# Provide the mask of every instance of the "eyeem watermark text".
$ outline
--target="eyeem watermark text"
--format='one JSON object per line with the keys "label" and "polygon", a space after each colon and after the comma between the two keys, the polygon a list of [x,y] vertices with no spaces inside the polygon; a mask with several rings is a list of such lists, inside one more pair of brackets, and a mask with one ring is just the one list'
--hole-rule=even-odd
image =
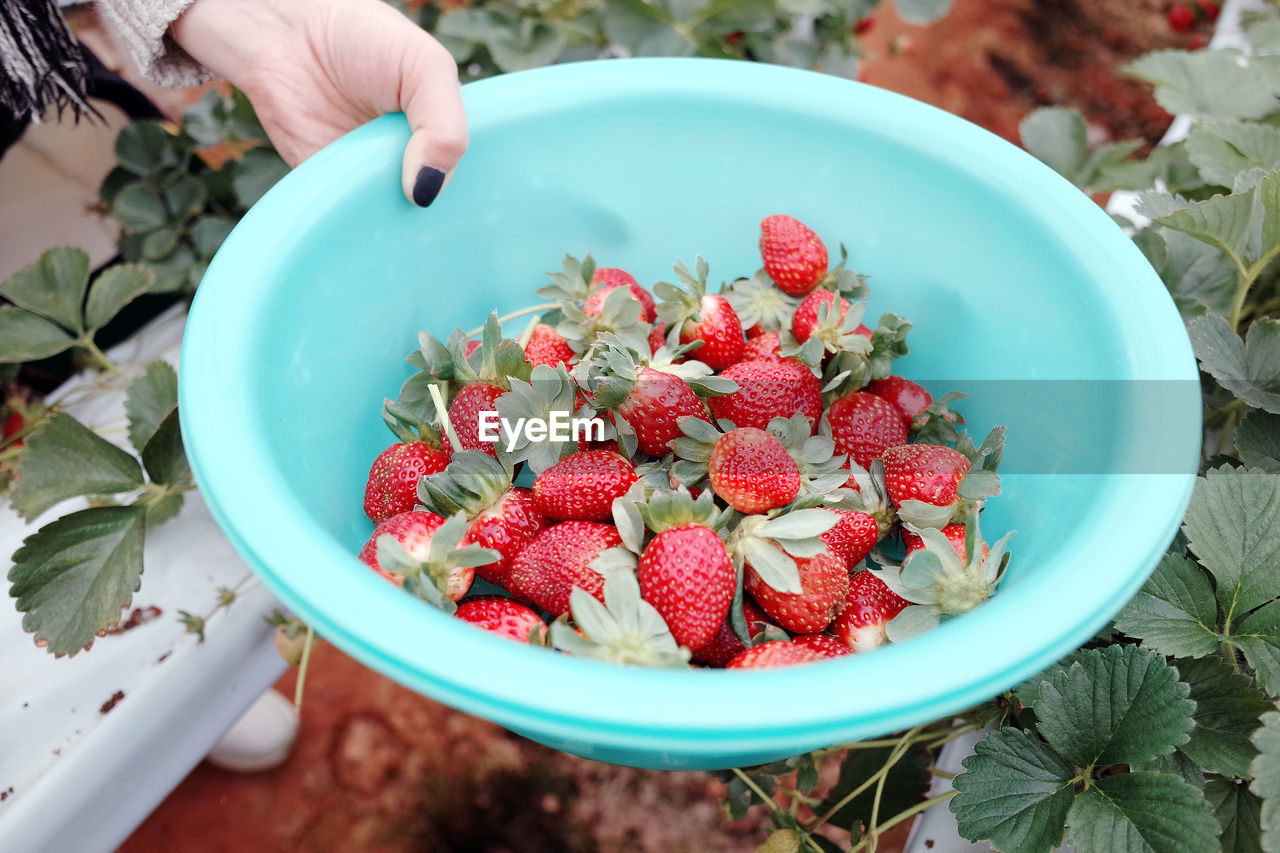
{"label": "eyeem watermark text", "polygon": [[605,425],[600,417],[575,417],[566,411],[551,411],[549,418],[517,418],[514,422],[502,417],[495,411],[480,411],[478,424],[480,440],[489,443],[496,443],[504,439],[507,452],[513,452],[519,439],[523,436],[530,442],[604,441]]}

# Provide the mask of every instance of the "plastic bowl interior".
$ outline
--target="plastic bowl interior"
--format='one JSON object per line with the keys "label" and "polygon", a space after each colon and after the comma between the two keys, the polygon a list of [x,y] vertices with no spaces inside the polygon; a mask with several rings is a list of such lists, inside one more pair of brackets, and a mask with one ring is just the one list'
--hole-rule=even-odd
{"label": "plastic bowl interior", "polygon": [[[1196,367],[1176,310],[1144,258],[1101,209],[1033,158],[976,126],[910,99],[833,77],[749,63],[661,59],[581,63],[504,76],[465,87],[473,143],[456,177],[432,208],[418,210],[400,194],[400,157],[409,132],[402,116],[383,117],[329,146],[283,180],[239,224],[210,267],[191,313],[182,359],[181,412],[187,446],[202,492],[234,544],[274,592],[327,639],[373,668],[427,695],[573,753],[636,766],[714,768],[756,763],[851,739],[881,735],[979,703],[1044,668],[1088,639],[1139,588],[1176,530],[1193,484],[1200,424]],[[820,664],[763,671],[652,670],[579,660],[491,637],[407,595],[363,567],[354,555],[373,527],[360,509],[364,481],[372,458],[394,439],[380,420],[380,406],[412,371],[403,361],[421,328],[438,335],[526,305],[566,252],[629,269],[647,284],[670,276],[674,260],[706,256],[714,282],[758,269],[758,222],[774,212],[791,212],[849,250],[852,267],[871,276],[870,318],[891,310],[914,321],[910,355],[896,363],[898,372],[922,380],[936,394],[954,387],[972,393],[960,406],[978,439],[994,424],[1008,425],[1003,493],[982,517],[988,540],[1014,528],[1012,567],[997,596],[976,610],[912,641]]]}

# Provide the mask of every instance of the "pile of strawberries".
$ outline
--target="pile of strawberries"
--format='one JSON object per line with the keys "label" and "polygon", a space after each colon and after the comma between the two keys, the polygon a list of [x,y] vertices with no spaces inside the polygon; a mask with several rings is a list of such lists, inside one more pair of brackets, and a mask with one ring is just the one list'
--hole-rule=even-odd
{"label": "pile of strawberries", "polygon": [[[979,511],[999,490],[1000,427],[975,447],[949,403],[964,395],[953,392],[935,401],[921,385],[891,373],[911,325],[897,314],[883,314],[874,329],[863,324],[867,279],[836,263],[816,233],[789,215],[772,215],[761,223],[762,270],[709,292],[707,262],[675,266],[677,282],[657,282],[650,293],[625,271],[569,258],[539,293],[549,301],[442,341],[425,332],[408,360],[417,370],[382,413],[398,440],[374,460],[364,498],[364,511],[377,525],[359,556],[367,565],[419,597],[475,625],[519,641],[552,646],[570,654],[647,665],[754,667],[802,663],[869,649],[910,636],[978,605],[990,596],[1009,562],[1004,539],[988,546],[978,528]],[[502,326],[528,315],[519,337],[503,337]],[[556,419],[594,427],[556,435]],[[477,574],[491,591],[470,595]],[[901,561],[888,556],[899,540],[906,548]]]}

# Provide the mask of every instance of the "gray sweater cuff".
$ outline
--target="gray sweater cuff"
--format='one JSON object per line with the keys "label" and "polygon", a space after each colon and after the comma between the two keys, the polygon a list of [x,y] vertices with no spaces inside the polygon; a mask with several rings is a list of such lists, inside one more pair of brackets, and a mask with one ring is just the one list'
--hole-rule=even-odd
{"label": "gray sweater cuff", "polygon": [[145,77],[160,85],[169,86],[189,86],[203,83],[214,76],[177,45],[167,33],[169,26],[196,0],[97,0],[97,7],[119,33]]}

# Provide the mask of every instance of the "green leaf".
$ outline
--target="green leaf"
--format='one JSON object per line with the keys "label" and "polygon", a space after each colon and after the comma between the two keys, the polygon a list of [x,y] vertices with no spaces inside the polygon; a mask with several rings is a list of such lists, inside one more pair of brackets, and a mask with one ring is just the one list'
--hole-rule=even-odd
{"label": "green leaf", "polygon": [[1130,66],[1129,73],[1156,85],[1155,100],[1172,115],[1225,119],[1261,118],[1274,109],[1276,95],[1280,93],[1280,69],[1270,57],[1248,57],[1235,48],[1189,52],[1168,50],[1146,54]]}
{"label": "green leaf", "polygon": [[1274,570],[1280,551],[1280,476],[1225,467],[1209,470],[1197,481],[1183,527],[1190,549],[1218,582],[1216,592],[1228,624],[1242,614],[1280,595],[1280,579]]}
{"label": "green leaf", "polygon": [[635,56],[690,56],[696,53],[695,45],[671,27],[670,18],[662,9],[641,0],[618,0],[605,5],[600,16],[605,37],[612,43],[624,46]]}
{"label": "green leaf", "polygon": [[1245,655],[1250,664],[1255,670],[1258,682],[1269,695],[1280,695],[1280,601],[1275,601],[1259,609],[1242,621],[1230,639]]}
{"label": "green leaf", "polygon": [[1257,753],[1250,740],[1252,733],[1257,729],[1261,715],[1273,707],[1253,685],[1251,679],[1234,670],[1225,660],[1215,656],[1196,660],[1179,660],[1174,662],[1181,680],[1191,686],[1190,698],[1197,704],[1194,715],[1195,727],[1188,742],[1179,747],[1181,751],[1206,770],[1227,776],[1248,777],[1249,765]]}
{"label": "green leaf", "polygon": [[1019,127],[1021,142],[1026,150],[1068,179],[1075,181],[1079,175],[1087,153],[1086,125],[1082,116],[1076,109],[1054,107],[1037,109],[1024,118]]}
{"label": "green leaf", "polygon": [[562,32],[544,23],[539,22],[521,27],[516,31],[490,41],[486,45],[492,58],[501,70],[508,72],[524,70],[553,64],[566,47],[566,39]]}
{"label": "green leaf", "polygon": [[280,155],[270,148],[255,148],[246,152],[237,165],[233,183],[236,195],[241,205],[248,209],[255,203],[273,186],[289,172],[289,168]]}
{"label": "green leaf", "polygon": [[134,184],[124,188],[116,197],[112,205],[112,213],[126,233],[145,233],[164,226],[168,220],[168,214],[159,195],[142,184]]}
{"label": "green leaf", "polygon": [[13,497],[13,507],[24,517],[30,520],[61,501],[77,496],[110,494],[131,490],[143,485],[142,469],[135,458],[94,433],[67,414],[55,413],[46,418],[42,427],[27,437],[27,447],[21,458],[19,470],[21,477]]}
{"label": "green leaf", "polygon": [[1160,257],[1151,261],[1184,314],[1190,313],[1187,309],[1194,305],[1208,311],[1225,315],[1229,313],[1238,277],[1238,270],[1230,258],[1217,248],[1186,234],[1156,226],[1143,231],[1134,237],[1146,251],[1153,246],[1159,246]]}
{"label": "green leaf", "polygon": [[120,264],[107,269],[98,276],[90,289],[85,309],[85,326],[92,331],[103,327],[115,317],[123,307],[150,289],[155,282],[155,274],[140,264]]}
{"label": "green leaf", "polygon": [[89,276],[90,260],[88,254],[82,250],[73,248],[55,248],[45,252],[37,262],[19,271],[0,286],[0,294],[18,306],[53,321],[64,328],[76,332],[83,332],[82,307]]}
{"label": "green leaf", "polygon": [[165,204],[173,218],[181,222],[193,217],[202,210],[207,194],[205,186],[197,179],[189,175],[183,175],[165,190],[164,197]]}
{"label": "green leaf", "polygon": [[197,252],[203,257],[209,258],[214,255],[234,227],[235,222],[218,216],[204,216],[199,219],[192,229],[191,236],[192,243]]}
{"label": "green leaf", "polygon": [[1178,681],[1178,673],[1160,655],[1137,647],[1112,645],[1105,648],[1076,652],[1018,691],[1023,702],[1035,709],[1040,733],[1057,752],[1080,769],[1099,765],[1143,761],[1168,752],[1188,741],[1195,705],[1186,698],[1190,688]]}
{"label": "green leaf", "polygon": [[900,18],[906,23],[920,25],[933,23],[944,17],[951,8],[952,0],[894,0],[894,4]]}
{"label": "green leaf", "polygon": [[1079,851],[1124,851],[1128,853],[1216,853],[1219,828],[1202,793],[1181,779],[1164,773],[1132,772],[1103,778],[1076,797],[1067,819],[1069,829],[1068,842]]}
{"label": "green leaf", "polygon": [[1155,224],[1185,233],[1221,250],[1242,266],[1247,266],[1248,247],[1250,235],[1254,227],[1254,192],[1250,192],[1216,195],[1211,198],[1197,202],[1154,220]]}
{"label": "green leaf", "polygon": [[143,567],[145,512],[141,507],[100,507],[78,511],[48,524],[27,539],[13,556],[14,564],[8,575],[11,584],[10,593],[23,617],[23,629],[34,634],[37,642],[47,642],[50,653],[73,655],[92,642],[99,631],[116,624],[138,588]]}
{"label": "green leaf", "polygon": [[116,159],[121,166],[138,176],[147,176],[164,168],[177,165],[178,159],[174,145],[174,138],[156,121],[143,121],[126,124],[117,137],[115,145]]}
{"label": "green leaf", "polygon": [[1233,331],[1225,318],[1216,314],[1192,318],[1186,325],[1201,368],[1215,377],[1221,385],[1251,406],[1280,414],[1280,320],[1261,318],[1251,324],[1244,343]]}
{"label": "green leaf", "polygon": [[[882,821],[920,802],[928,795],[930,755],[917,743],[911,747],[893,767],[887,775],[877,818]],[[828,793],[826,798],[816,811],[824,814],[883,767],[892,750],[889,746],[870,749],[857,749],[848,751],[841,763],[839,777]],[[873,785],[834,813],[828,822],[846,829],[855,829],[858,823],[869,827],[875,791]]]}
{"label": "green leaf", "polygon": [[1238,174],[1257,166],[1269,171],[1280,165],[1280,129],[1268,125],[1249,122],[1216,122],[1194,127],[1190,132],[1187,141],[1188,156],[1209,183],[1231,188]]}
{"label": "green leaf", "polygon": [[13,306],[0,306],[0,363],[20,363],[45,358],[63,351],[73,345],[75,341],[72,335],[53,323],[26,310]]}
{"label": "green leaf", "polygon": [[1210,805],[1214,817],[1220,828],[1220,849],[1222,853],[1255,853],[1261,849],[1260,817],[1261,800],[1242,783],[1231,780],[1212,780],[1205,785],[1205,796]]}
{"label": "green leaf", "polygon": [[177,372],[166,362],[158,360],[148,365],[144,374],[132,382],[128,390],[125,402],[125,409],[129,423],[129,439],[134,448],[141,451],[154,434],[166,416],[177,404]]}
{"label": "green leaf", "polygon": [[1216,652],[1220,641],[1217,603],[1210,580],[1196,563],[1179,554],[1166,554],[1142,589],[1126,606],[1115,619],[1116,628],[1129,636],[1142,640],[1145,647],[1173,656],[1198,657]]}
{"label": "green leaf", "polygon": [[1181,752],[1177,752],[1157,757],[1148,761],[1129,764],[1131,771],[1147,771],[1174,774],[1198,789],[1203,789],[1206,785],[1204,772],[1198,765]]}
{"label": "green leaf", "polygon": [[175,406],[164,418],[154,434],[141,450],[141,457],[147,473],[154,483],[167,486],[185,485],[191,481],[191,472],[184,448],[179,422],[178,410]]}
{"label": "green leaf", "polygon": [[181,510],[184,503],[184,495],[180,493],[166,495],[154,503],[146,506],[146,522],[149,529],[157,526],[177,516]]}
{"label": "green leaf", "polygon": [[1280,852],[1280,711],[1271,710],[1262,717],[1262,727],[1255,732],[1252,739],[1255,746],[1259,751],[1250,768],[1253,779],[1249,789],[1262,799],[1261,815],[1262,849],[1268,853]]}
{"label": "green leaf", "polygon": [[141,252],[144,260],[160,260],[168,256],[177,245],[180,237],[179,232],[169,227],[162,227],[143,236],[141,243]]}
{"label": "green leaf", "polygon": [[1237,452],[1243,462],[1249,467],[1275,474],[1280,474],[1280,415],[1255,410],[1249,412],[1237,427],[1234,436]]}
{"label": "green leaf", "polygon": [[1047,853],[1061,845],[1066,818],[1072,802],[1074,769],[1052,750],[1029,733],[1012,728],[1004,728],[990,734],[976,745],[974,753],[962,762],[964,770],[952,783],[958,792],[948,807],[956,815],[961,836],[971,841],[990,840],[997,849],[1022,853]]}

